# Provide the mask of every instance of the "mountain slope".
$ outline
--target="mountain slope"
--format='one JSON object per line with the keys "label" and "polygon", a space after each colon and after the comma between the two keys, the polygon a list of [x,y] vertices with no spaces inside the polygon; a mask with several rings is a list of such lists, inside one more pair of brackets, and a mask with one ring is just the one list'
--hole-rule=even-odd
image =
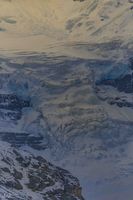
{"label": "mountain slope", "polygon": [[[81,192],[81,188],[78,179],[73,176],[67,171],[61,168],[57,167],[53,165],[49,162],[44,159],[40,154],[35,154],[33,149],[29,154],[29,147],[33,148],[37,150],[43,155],[41,150],[46,149],[49,142],[49,138],[46,133],[47,139],[44,135],[44,128],[43,124],[41,125],[42,118],[40,112],[34,109],[32,105],[28,91],[28,86],[24,79],[18,87],[19,81],[11,78],[16,74],[18,70],[14,69],[2,60],[2,63],[0,63],[1,68],[0,69],[0,114],[0,199],[5,200],[53,200],[51,199],[58,200],[66,199],[77,200],[83,200]],[[20,149],[22,148],[27,149],[27,151]],[[20,88],[20,93],[18,91]]]}
{"label": "mountain slope", "polygon": [[81,193],[81,189],[77,179],[73,177],[70,173],[47,162],[43,157],[39,156],[34,156],[25,151],[21,151],[11,147],[8,143],[0,142],[0,175],[1,173],[0,182],[0,198],[6,200],[50,200],[54,199],[57,200],[67,199],[76,200],[83,200]]}
{"label": "mountain slope", "polygon": [[1,37],[11,38],[18,37],[27,37],[32,36],[31,38],[35,43],[35,37],[37,40],[37,35],[42,35],[44,41],[43,45],[45,45],[46,40],[49,44],[51,39],[57,42],[58,40],[79,41],[96,41],[115,38],[122,38],[128,40],[132,38],[132,1],[117,0],[115,2],[111,0],[106,1],[104,0],[100,1],[96,0],[75,1],[69,0],[70,1],[61,0],[41,0],[37,1],[33,0],[25,0],[21,1],[13,0],[0,0],[0,33]]}
{"label": "mountain slope", "polygon": [[[132,24],[133,1],[117,0],[66,0],[0,0],[0,55],[0,138],[1,142],[0,149],[2,153],[1,161],[2,166],[6,165],[6,169],[1,168],[1,184],[0,195],[11,194],[11,199],[17,198],[21,194],[23,199],[28,198],[28,193],[34,199],[47,198],[47,195],[57,199],[57,193],[60,193],[59,199],[64,200],[64,193],[69,200],[77,198],[82,199],[81,192],[78,180],[67,172],[55,166],[59,166],[64,169],[71,171],[74,176],[79,178],[86,200],[101,200],[132,199],[133,193],[132,189],[133,181],[132,166],[133,168],[133,158],[132,154],[133,148],[133,80],[133,55]],[[47,181],[42,182],[41,175],[47,179],[53,179],[56,187],[58,181],[60,187],[54,188],[48,195],[46,190],[51,188],[42,188]],[[24,170],[25,179],[19,180],[20,184],[14,178],[14,169]],[[29,161],[29,167],[22,167],[23,154],[25,154],[24,159]],[[10,161],[11,165],[3,161],[3,157],[7,160],[8,153],[12,157]],[[20,191],[10,187],[12,183],[20,189]],[[6,148],[11,147],[7,153],[3,149],[3,144]],[[14,149],[20,157],[19,161],[16,161],[17,156],[14,152]],[[32,184],[28,189],[27,184],[32,179]],[[31,166],[38,163],[37,170]],[[8,185],[8,178],[13,181]],[[41,170],[43,164],[47,169]],[[51,162],[46,162],[45,158]],[[73,180],[77,181],[73,185]],[[41,178],[41,187],[39,184]]]}
{"label": "mountain slope", "polygon": [[[0,92],[5,95],[1,95],[1,131],[0,133],[1,139],[12,144],[12,145],[28,151],[32,154],[37,153],[56,165],[69,170],[80,180],[86,200],[92,199],[105,200],[107,199],[112,200],[112,194],[116,199],[117,195],[120,199],[125,200],[127,194],[132,197],[132,185],[133,181],[132,170],[132,142],[133,136],[132,132],[133,126],[133,109],[132,96],[133,90],[132,81],[132,59],[128,60],[120,60],[109,58],[97,57],[85,59],[85,58],[60,56],[42,53],[41,54],[35,53],[18,52],[18,54],[7,58],[7,57],[1,59],[1,87]],[[100,48],[100,52],[105,55],[110,55],[114,46],[114,42],[108,43],[96,44],[92,45],[78,44],[77,47],[81,49],[90,48],[96,49]],[[133,54],[127,50],[128,56]],[[123,194],[118,191],[123,189]],[[120,44],[115,42],[116,47]],[[16,103],[16,110],[13,109]]]}

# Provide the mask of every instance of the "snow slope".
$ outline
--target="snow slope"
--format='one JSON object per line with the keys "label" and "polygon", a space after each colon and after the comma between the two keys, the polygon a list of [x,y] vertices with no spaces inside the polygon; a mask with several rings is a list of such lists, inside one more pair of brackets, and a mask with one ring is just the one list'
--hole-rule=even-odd
{"label": "snow slope", "polygon": [[[66,1],[64,0],[37,0],[39,1],[31,0],[25,0],[21,1],[13,0],[0,0],[0,36],[3,41],[0,48],[25,48],[29,45],[32,50],[37,44],[37,48],[43,49],[46,44],[55,44],[60,41],[65,42],[74,42],[72,41],[86,42],[90,41],[92,42],[110,40],[113,38],[120,38],[124,40],[129,41],[132,37],[132,1],[117,0],[117,1],[108,0],[104,0],[100,1],[96,0],[75,1],[71,0]],[[18,38],[22,38],[18,42]]]}

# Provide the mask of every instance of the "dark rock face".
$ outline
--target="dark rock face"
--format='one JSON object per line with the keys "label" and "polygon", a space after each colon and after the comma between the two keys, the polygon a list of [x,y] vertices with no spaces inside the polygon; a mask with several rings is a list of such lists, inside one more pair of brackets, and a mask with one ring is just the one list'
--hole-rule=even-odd
{"label": "dark rock face", "polygon": [[7,146],[8,150],[6,153],[3,149],[0,155],[0,164],[6,167],[0,167],[0,175],[1,173],[0,182],[0,192],[5,189],[5,195],[7,195],[7,200],[15,199],[20,200],[30,200],[35,199],[26,194],[24,188],[27,188],[28,194],[35,194],[37,200],[41,197],[45,200],[57,200],[61,199],[61,200],[65,199],[70,200],[84,200],[81,194],[81,190],[78,179],[74,177],[67,171],[53,165],[40,156],[36,157],[29,153],[14,149],[10,147],[5,143],[0,143]]}
{"label": "dark rock face", "polygon": [[[101,80],[96,81],[95,85],[96,93],[97,93],[100,100],[105,101],[110,105],[114,105],[120,108],[124,108],[124,107],[133,109],[133,102],[132,98],[133,90],[133,60],[131,57],[128,62],[128,64],[124,65],[122,65],[122,63],[110,72],[110,70],[107,74],[103,74]],[[109,94],[109,90],[114,91],[111,95],[111,91]],[[119,73],[118,71],[119,68]]]}
{"label": "dark rock face", "polygon": [[133,103],[131,102],[129,102],[123,99],[121,99],[117,97],[113,99],[108,99],[107,102],[111,105],[117,105],[119,107],[126,107],[133,108]]}
{"label": "dark rock face", "polygon": [[23,132],[17,133],[18,132],[14,133],[16,132],[0,132],[0,139],[4,141],[9,142],[12,146],[17,147],[19,147],[23,145],[28,145],[37,149],[41,148],[42,149],[44,148],[40,146],[42,145],[41,144],[43,137],[39,136],[38,137],[30,136],[30,134],[28,133]]}
{"label": "dark rock face", "polygon": [[108,85],[112,86],[116,88],[121,92],[129,93],[133,93],[133,73],[129,74],[128,74],[124,76],[114,79],[110,79],[106,80],[106,79],[101,81],[100,84],[103,85]]}
{"label": "dark rock face", "polygon": [[16,121],[21,119],[22,115],[22,109],[27,107],[27,108],[31,106],[29,100],[24,100],[18,97],[14,94],[0,94],[0,119],[7,121],[6,120]]}
{"label": "dark rock face", "polygon": [[133,60],[132,56],[129,60],[129,66],[132,71],[133,69]]}
{"label": "dark rock face", "polygon": [[30,101],[26,100],[23,100],[16,96],[17,95],[11,94],[0,94],[0,108],[7,109],[16,110],[20,110],[25,107],[30,107]]}
{"label": "dark rock face", "polygon": [[128,70],[127,72],[120,74],[122,75],[117,75],[117,68],[119,67],[119,71],[123,71],[123,67],[121,67],[122,63],[117,67],[116,68],[116,74],[114,70],[114,77],[108,78],[108,74],[104,76],[101,80],[96,83],[96,85],[105,85],[114,87],[120,92],[124,92],[128,94],[129,94],[133,93],[133,58],[130,58],[127,66],[125,64],[124,68],[126,69],[127,68]]}
{"label": "dark rock face", "polygon": [[[30,100],[25,100],[21,98],[14,94],[0,94],[0,120],[7,123],[9,122],[12,123],[17,123],[22,117],[22,109],[25,108],[31,108],[31,105]],[[9,142],[12,146],[17,147],[19,147],[23,145],[28,145],[37,149],[44,148],[40,146],[42,145],[41,144],[43,137],[38,135],[38,136],[31,135],[31,133],[26,132],[8,131],[7,132],[5,128],[5,131],[0,131],[0,139],[4,141]]]}

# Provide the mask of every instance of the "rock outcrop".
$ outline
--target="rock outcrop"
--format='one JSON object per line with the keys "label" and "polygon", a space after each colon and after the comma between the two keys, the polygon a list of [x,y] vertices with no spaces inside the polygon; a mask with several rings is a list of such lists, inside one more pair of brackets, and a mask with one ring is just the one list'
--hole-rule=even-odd
{"label": "rock outcrop", "polygon": [[22,151],[12,147],[8,143],[0,142],[0,198],[8,200],[36,200],[40,199],[45,200],[83,200],[81,193],[81,188],[78,179],[72,176],[69,172],[65,170],[55,166],[48,162],[41,156],[35,156],[25,151]]}

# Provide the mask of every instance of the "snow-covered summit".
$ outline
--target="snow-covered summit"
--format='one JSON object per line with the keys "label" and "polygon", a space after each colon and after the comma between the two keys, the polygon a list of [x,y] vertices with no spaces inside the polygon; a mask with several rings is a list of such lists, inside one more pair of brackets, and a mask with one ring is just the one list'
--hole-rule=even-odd
{"label": "snow-covered summit", "polygon": [[[39,43],[38,48],[54,42],[55,44],[61,41],[69,41],[73,42],[78,41],[82,42],[107,41],[115,38],[119,39],[128,40],[132,39],[132,28],[133,2],[129,0],[115,0],[117,1],[109,0],[91,0],[79,1],[67,0],[69,1],[61,0],[22,0],[19,1],[15,0],[0,0],[0,38],[6,39],[2,42],[5,43],[5,47],[13,46],[17,43],[19,38],[21,38],[20,46],[16,48],[22,47],[26,47],[28,44],[31,48],[35,45]],[[2,49],[4,45],[2,43]]]}

